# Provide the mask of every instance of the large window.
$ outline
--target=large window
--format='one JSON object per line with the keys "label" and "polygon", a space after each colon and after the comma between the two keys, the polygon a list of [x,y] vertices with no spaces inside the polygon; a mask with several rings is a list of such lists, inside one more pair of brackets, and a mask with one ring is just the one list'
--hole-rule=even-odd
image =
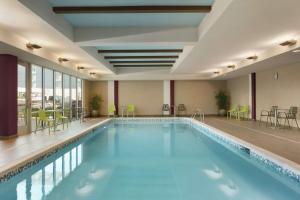
{"label": "large window", "polygon": [[37,121],[37,111],[43,108],[43,80],[43,76],[42,71],[43,71],[41,67],[34,65],[32,65],[31,84],[31,105],[32,117],[31,124],[32,130],[35,130]]}
{"label": "large window", "polygon": [[63,107],[63,102],[62,97],[63,99],[62,90],[62,74],[59,72],[55,72],[55,108],[58,109],[62,109]]}
{"label": "large window", "polygon": [[26,67],[21,65],[18,65],[18,92],[17,96],[18,108],[18,127],[26,126],[27,124],[27,120],[26,116],[27,112],[26,101]]}
{"label": "large window", "polygon": [[45,89],[44,96],[44,109],[47,110],[53,110],[54,106],[54,93],[53,70],[45,69],[44,70],[44,85]]}
{"label": "large window", "polygon": [[72,113],[72,119],[76,119],[77,117],[77,108],[76,110],[77,104],[77,98],[76,85],[77,87],[76,77],[71,77],[71,97]]}
{"label": "large window", "polygon": [[[71,76],[67,74],[63,74],[60,72],[45,68],[36,65],[32,65],[31,70],[31,102],[32,124],[32,131],[36,130],[35,129],[38,110],[43,109],[47,110],[60,109],[64,109],[64,115],[72,117],[72,119],[76,119],[80,116],[78,113],[82,107],[82,80],[76,77]],[[24,119],[24,113],[26,110],[25,102],[26,92],[26,72],[25,67],[20,66],[18,72],[18,78],[19,76],[18,84],[18,94],[19,116],[19,124],[27,122]]]}
{"label": "large window", "polygon": [[78,119],[80,116],[81,118],[83,113],[82,104],[82,81],[81,79],[77,79],[77,105],[78,111],[77,115]]}
{"label": "large window", "polygon": [[42,72],[42,68],[38,66],[34,65],[32,67],[32,81],[31,98],[32,104],[31,104],[33,112],[38,110],[41,109],[42,109]]}
{"label": "large window", "polygon": [[65,115],[69,116],[70,110],[70,76],[65,74],[63,76],[63,93],[64,99],[63,97],[64,103],[63,103],[64,105],[64,110]]}

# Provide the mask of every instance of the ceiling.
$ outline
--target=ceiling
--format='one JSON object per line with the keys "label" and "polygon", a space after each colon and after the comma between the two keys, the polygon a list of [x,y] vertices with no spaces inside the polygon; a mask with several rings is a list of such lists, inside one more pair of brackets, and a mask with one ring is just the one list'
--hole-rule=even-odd
{"label": "ceiling", "polygon": [[[2,42],[23,51],[47,60],[56,65],[61,65],[65,70],[76,71],[78,65],[86,68],[80,72],[86,78],[90,72],[96,72],[98,76],[91,78],[100,80],[123,79],[129,80],[172,79],[225,79],[255,71],[263,70],[266,66],[271,67],[281,63],[292,63],[299,62],[299,56],[291,51],[300,47],[300,23],[299,0],[276,1],[272,0],[254,0],[248,1],[230,0],[91,0],[3,0],[0,4],[0,37]],[[89,12],[73,12],[57,12],[56,7],[88,7]],[[178,6],[184,7],[197,6],[211,6],[210,10],[190,12],[188,9],[179,11]],[[42,46],[42,50],[30,51],[24,46],[26,42],[36,43]],[[121,12],[114,8],[125,6],[135,9],[138,5],[140,10]],[[156,5],[155,9],[167,9],[159,12],[153,10],[140,13],[141,8]],[[280,43],[293,39],[298,41],[295,45],[282,47]],[[67,57],[71,62],[61,64],[57,61],[57,57]],[[100,7],[101,12],[90,12],[92,7]],[[259,57],[255,60],[249,60],[245,58],[254,55]],[[103,7],[114,9],[107,12],[103,12]],[[234,65],[235,69],[228,69],[227,65]],[[174,10],[169,10],[172,5]]]}

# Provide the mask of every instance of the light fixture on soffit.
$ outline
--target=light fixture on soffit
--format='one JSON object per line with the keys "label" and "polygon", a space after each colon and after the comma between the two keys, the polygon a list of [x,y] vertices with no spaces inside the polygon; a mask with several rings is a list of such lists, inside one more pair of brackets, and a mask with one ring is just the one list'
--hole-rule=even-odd
{"label": "light fixture on soffit", "polygon": [[43,48],[39,45],[31,43],[27,43],[26,46],[27,48],[31,50]]}
{"label": "light fixture on soffit", "polygon": [[251,56],[247,57],[248,60],[255,60],[259,57],[256,55]]}
{"label": "light fixture on soffit", "polygon": [[79,71],[84,69],[86,68],[82,66],[78,66],[77,69]]}
{"label": "light fixture on soffit", "polygon": [[297,40],[288,40],[279,44],[282,46],[292,46],[296,44],[297,42]]}
{"label": "light fixture on soffit", "polygon": [[60,63],[64,62],[68,62],[69,60],[70,59],[60,57],[59,59],[58,57],[58,60]]}

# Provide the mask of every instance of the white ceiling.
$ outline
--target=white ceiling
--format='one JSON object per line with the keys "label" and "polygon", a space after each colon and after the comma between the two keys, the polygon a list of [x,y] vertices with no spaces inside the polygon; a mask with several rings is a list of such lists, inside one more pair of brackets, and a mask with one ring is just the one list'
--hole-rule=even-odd
{"label": "white ceiling", "polygon": [[[146,5],[150,2],[157,5],[177,5],[183,2],[179,0],[157,0],[153,1],[127,0],[105,0],[100,2],[95,0],[82,1],[78,0],[1,0],[0,5],[0,40],[24,51],[34,54],[57,64],[57,57],[66,57],[73,60],[63,66],[70,70],[75,70],[77,65],[84,65],[90,69],[82,73],[87,74],[91,71],[97,71],[101,80],[112,79],[213,79],[225,79],[255,71],[264,70],[264,66],[271,67],[281,63],[299,62],[298,54],[287,56],[287,52],[300,47],[300,14],[299,10],[300,0],[215,0],[211,13],[205,16],[192,17],[188,15],[184,17],[177,15],[171,17],[167,15],[162,16],[158,15],[154,17],[138,14],[130,14],[131,18],[127,25],[118,15],[110,16],[109,20],[103,21],[95,20],[97,16],[84,16],[79,14],[75,16],[59,15],[52,12],[52,6],[101,5]],[[172,69],[114,69],[103,56],[97,53],[97,49],[169,48],[179,48],[184,48],[183,52]],[[39,44],[44,47],[41,51],[29,52],[25,47],[26,41]],[[186,0],[184,4],[210,5],[213,0]],[[282,47],[277,44],[289,39],[295,39],[299,42],[291,47]],[[255,54],[260,58],[255,61],[248,61],[244,58]],[[225,68],[230,64],[236,64],[235,70],[231,71]],[[213,75],[213,71],[221,71],[220,75]],[[9,33],[13,33],[15,37],[8,36]],[[112,26],[108,26],[111,21]]]}

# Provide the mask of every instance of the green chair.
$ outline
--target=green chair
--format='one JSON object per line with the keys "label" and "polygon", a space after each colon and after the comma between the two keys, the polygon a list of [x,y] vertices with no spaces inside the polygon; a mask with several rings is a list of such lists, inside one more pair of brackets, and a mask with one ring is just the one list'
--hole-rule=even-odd
{"label": "green chair", "polygon": [[233,108],[228,111],[227,112],[227,118],[231,118],[232,116],[237,117],[237,114],[239,110],[239,106],[233,106]]}
{"label": "green chair", "polygon": [[[63,116],[61,112],[60,111],[56,111],[55,114],[55,121],[57,124],[60,120],[63,125],[63,130],[64,128],[65,122],[67,122],[67,129],[68,127],[69,117]],[[55,125],[56,127],[56,124]]]}
{"label": "green chair", "polygon": [[241,108],[237,113],[238,118],[240,121],[241,117],[244,119],[248,119],[249,115],[248,117],[249,113],[249,106],[247,105],[242,106]]}
{"label": "green chair", "polygon": [[127,104],[127,118],[130,113],[131,113],[134,118],[135,114],[135,112],[134,114],[135,110],[135,106],[133,104],[129,104],[128,106]]}
{"label": "green chair", "polygon": [[37,125],[35,131],[36,134],[37,129],[41,127],[42,127],[43,124],[46,124],[48,126],[49,130],[49,134],[50,134],[50,130],[51,128],[54,124],[54,119],[48,117],[45,111],[43,110],[39,110],[38,113],[37,121]]}
{"label": "green chair", "polygon": [[116,110],[116,109],[114,104],[110,104],[112,105],[109,105],[108,110],[108,116],[111,116],[111,114],[114,118]]}

